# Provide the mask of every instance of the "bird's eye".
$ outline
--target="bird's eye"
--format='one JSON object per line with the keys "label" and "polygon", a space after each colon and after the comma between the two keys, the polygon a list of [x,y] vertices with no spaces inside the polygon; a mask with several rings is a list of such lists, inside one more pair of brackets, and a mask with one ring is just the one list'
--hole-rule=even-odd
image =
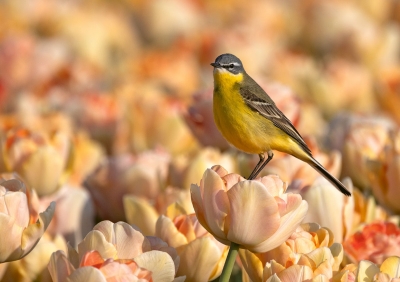
{"label": "bird's eye", "polygon": [[230,64],[229,67],[230,68],[234,68],[234,64]]}

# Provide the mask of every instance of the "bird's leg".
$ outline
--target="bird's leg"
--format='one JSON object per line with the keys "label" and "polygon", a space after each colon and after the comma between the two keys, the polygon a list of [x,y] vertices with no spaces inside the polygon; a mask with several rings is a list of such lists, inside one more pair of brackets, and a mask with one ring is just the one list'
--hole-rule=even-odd
{"label": "bird's leg", "polygon": [[262,164],[265,158],[265,157],[264,153],[263,153],[259,154],[260,161],[259,159],[259,161],[253,170],[248,178],[248,180],[251,180],[255,178],[255,177],[258,173],[256,175],[256,173],[258,169]]}
{"label": "bird's leg", "polygon": [[269,150],[268,153],[268,158],[264,161],[265,156],[263,155],[265,154],[260,154],[260,160],[251,174],[248,179],[249,180],[255,179],[257,176],[269,162],[273,157],[274,155],[272,150]]}

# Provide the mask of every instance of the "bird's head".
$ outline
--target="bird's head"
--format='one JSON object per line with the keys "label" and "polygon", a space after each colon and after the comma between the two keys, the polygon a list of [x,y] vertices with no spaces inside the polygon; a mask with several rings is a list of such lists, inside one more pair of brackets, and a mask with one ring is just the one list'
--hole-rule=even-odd
{"label": "bird's head", "polygon": [[217,57],[214,63],[210,63],[214,68],[214,73],[217,72],[228,72],[234,75],[243,74],[244,70],[243,65],[240,59],[235,56],[231,54],[227,53],[228,54],[223,54]]}

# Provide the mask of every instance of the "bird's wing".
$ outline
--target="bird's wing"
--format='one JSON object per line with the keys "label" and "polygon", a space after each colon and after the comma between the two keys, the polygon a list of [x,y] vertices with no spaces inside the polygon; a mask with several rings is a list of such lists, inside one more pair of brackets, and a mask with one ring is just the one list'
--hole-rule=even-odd
{"label": "bird's wing", "polygon": [[277,107],[270,97],[261,88],[256,90],[261,90],[265,97],[265,99],[261,98],[257,95],[254,94],[254,90],[247,88],[241,88],[240,91],[245,102],[251,109],[257,112],[269,120],[273,122],[273,124],[291,137],[311,156],[311,151],[299,133],[290,121]]}

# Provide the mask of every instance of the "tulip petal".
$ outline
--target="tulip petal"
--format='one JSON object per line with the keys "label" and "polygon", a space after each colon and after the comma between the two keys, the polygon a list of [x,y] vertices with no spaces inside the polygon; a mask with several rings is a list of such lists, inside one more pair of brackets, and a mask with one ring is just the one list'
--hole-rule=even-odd
{"label": "tulip petal", "polygon": [[233,186],[227,193],[229,198],[230,212],[227,217],[227,221],[229,225],[229,230],[227,236],[228,240],[245,246],[250,245],[257,245],[273,235],[278,230],[280,223],[280,219],[278,206],[274,198],[269,193],[265,186],[256,181],[242,181]]}
{"label": "tulip petal", "polygon": [[281,282],[281,281],[277,275],[275,274],[273,275],[266,280],[266,282]]}
{"label": "tulip petal", "polygon": [[248,275],[251,280],[254,281],[261,281],[263,274],[263,265],[261,260],[253,253],[245,249],[239,249],[239,254],[241,262],[245,271]]}
{"label": "tulip petal", "polygon": [[[211,237],[204,237],[195,240],[184,246],[177,248],[178,253],[181,258],[181,260],[177,275],[185,275],[188,281],[209,281],[213,272],[214,268],[218,265],[218,263],[221,258],[221,252],[217,245]],[[221,273],[217,273],[212,277],[216,277]]]}
{"label": "tulip petal", "polygon": [[21,245],[22,255],[19,259],[28,254],[37,243],[40,239],[43,234],[46,230],[52,219],[54,214],[56,204],[55,202],[51,202],[49,207],[43,212],[39,214],[39,218],[35,224],[31,224],[23,231],[21,241]]}
{"label": "tulip petal", "polygon": [[203,195],[203,203],[205,219],[207,223],[209,228],[212,230],[212,234],[223,239],[226,238],[226,234],[223,232],[225,224],[225,220],[229,209],[229,202],[228,197],[226,193],[224,182],[216,172],[208,168],[203,175],[203,183],[201,183],[201,187]]}
{"label": "tulip petal", "polygon": [[115,236],[115,243],[117,251],[117,255],[119,259],[131,259],[141,254],[146,251],[151,249],[150,244],[140,231],[138,231],[133,228],[128,224],[124,222],[118,222],[114,224]]}
{"label": "tulip petal", "polygon": [[134,261],[141,267],[152,272],[152,277],[153,281],[166,281],[166,282],[174,280],[175,272],[175,266],[173,261],[170,255],[164,252],[154,250],[142,254],[139,256],[134,258]]}
{"label": "tulip petal", "polygon": [[179,265],[180,262],[180,258],[178,254],[177,253],[176,249],[168,245],[166,242],[159,238],[154,236],[146,236],[146,238],[149,242],[151,246],[151,250],[157,250],[165,252],[169,254],[173,260],[175,265],[175,272],[177,272]]}
{"label": "tulip petal", "polygon": [[211,233],[211,230],[207,223],[206,219],[205,218],[205,212],[201,193],[201,189],[198,185],[192,184],[190,189],[191,193],[191,198],[192,204],[196,214],[196,216],[201,225],[209,232]]}
{"label": "tulip petal", "polygon": [[[24,177],[31,187],[35,188],[39,196],[47,195],[53,193],[58,187],[60,183],[59,182],[64,170],[65,164],[64,158],[52,147],[38,147],[36,152],[29,156],[24,162],[22,167],[16,170]],[[37,176],[41,174],[41,177]]]}
{"label": "tulip petal", "polygon": [[22,257],[22,251],[20,248],[20,244],[22,236],[23,230],[20,226],[14,225],[14,220],[9,216],[0,212],[0,224],[2,235],[0,246],[0,263],[3,262],[11,261],[19,259]]}
{"label": "tulip petal", "polygon": [[63,282],[67,281],[67,278],[75,269],[69,261],[64,252],[60,250],[58,250],[51,255],[48,267],[49,272],[53,281],[56,282]]}
{"label": "tulip petal", "polygon": [[105,220],[100,222],[93,227],[93,231],[94,230],[100,231],[103,235],[105,240],[110,243],[115,244],[114,224],[114,223],[108,220]]}
{"label": "tulip petal", "polygon": [[146,236],[151,236],[155,235],[155,228],[156,222],[159,216],[158,212],[156,211],[154,207],[149,204],[147,200],[136,197],[132,195],[127,195],[123,197],[123,202],[125,214],[128,223],[136,225],[142,232]]}
{"label": "tulip petal", "polygon": [[107,242],[102,232],[101,232],[97,230],[92,230],[94,231],[89,232],[82,242],[78,244],[78,252],[81,260],[83,255],[88,252],[95,250],[99,252],[103,258],[108,259],[106,258],[110,258],[117,259],[117,251],[115,247],[112,243]]}
{"label": "tulip petal", "polygon": [[182,245],[184,245],[188,243],[187,239],[186,238],[183,234],[179,232],[174,224],[171,219],[165,216],[161,215],[157,221],[156,226],[156,236],[160,238],[165,241],[168,245],[173,247],[176,248]]}
{"label": "tulip petal", "polygon": [[310,188],[301,193],[304,200],[311,204],[310,205],[307,214],[305,218],[305,222],[318,222],[322,226],[328,227],[333,232],[335,240],[341,243],[343,239],[344,227],[343,221],[344,197],[334,186],[325,179],[321,177],[318,177]]}
{"label": "tulip petal", "polygon": [[400,276],[400,257],[394,256],[392,256],[383,261],[383,262],[380,267],[380,271],[389,275],[390,277],[395,278],[399,278]]}
{"label": "tulip petal", "polygon": [[74,271],[67,279],[68,282],[107,282],[101,271],[96,268],[92,267],[83,267]]}
{"label": "tulip petal", "polygon": [[332,266],[333,271],[338,271],[343,260],[344,254],[343,245],[339,243],[333,243],[329,248],[332,254],[334,259],[334,263]]}
{"label": "tulip petal", "polygon": [[269,238],[263,242],[255,246],[251,246],[249,250],[260,253],[268,251],[273,249],[277,247],[289,238],[292,233],[294,232],[298,225],[304,218],[307,212],[308,206],[306,201],[302,200],[300,206],[295,210],[287,214],[280,219],[281,223],[279,229]]}
{"label": "tulip petal", "polygon": [[23,192],[6,192],[3,198],[5,200],[0,200],[0,213],[4,213],[12,216],[15,224],[21,227],[26,227],[29,223],[29,213],[27,195]]}
{"label": "tulip petal", "polygon": [[380,270],[378,266],[371,262],[366,260],[362,260],[364,261],[360,261],[357,271],[356,276],[356,281],[373,281],[374,276],[378,273],[380,272]]}

